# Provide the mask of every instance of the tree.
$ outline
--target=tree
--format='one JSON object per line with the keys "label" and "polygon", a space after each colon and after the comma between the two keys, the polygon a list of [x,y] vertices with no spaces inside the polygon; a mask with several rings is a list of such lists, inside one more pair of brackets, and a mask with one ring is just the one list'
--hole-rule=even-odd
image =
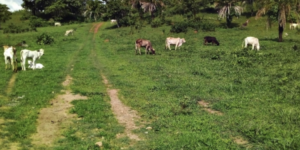
{"label": "tree", "polygon": [[23,2],[22,6],[25,10],[29,10],[30,11],[32,15],[43,18],[44,19],[48,19],[52,18],[59,21],[70,20],[70,18],[75,19],[79,19],[78,16],[82,16],[82,11],[84,6],[85,8],[86,2],[88,0],[23,0]]}
{"label": "tree", "polygon": [[4,4],[0,4],[0,22],[4,22],[12,18],[10,17],[12,13],[10,12],[8,7],[6,7],[8,6]]}
{"label": "tree", "polygon": [[89,0],[86,5],[85,12],[84,10],[83,15],[84,17],[89,19],[94,18],[94,20],[95,22],[98,18],[99,17],[102,15],[100,14],[105,12],[105,4],[104,6],[103,2],[99,1]]}
{"label": "tree", "polygon": [[218,15],[220,19],[226,18],[227,27],[230,27],[231,25],[232,20],[233,16],[240,16],[243,11],[243,7],[241,7],[241,2],[239,2],[235,0],[223,1],[224,0],[219,0],[215,2],[215,8],[219,9],[218,11]]}
{"label": "tree", "polygon": [[267,12],[272,12],[272,11],[276,13],[278,22],[278,29],[279,35],[278,42],[282,42],[283,41],[282,36],[287,21],[287,17],[290,13],[292,11],[298,12],[299,10],[299,0],[262,0],[258,2],[257,2],[260,7],[256,15],[257,18],[261,16]]}

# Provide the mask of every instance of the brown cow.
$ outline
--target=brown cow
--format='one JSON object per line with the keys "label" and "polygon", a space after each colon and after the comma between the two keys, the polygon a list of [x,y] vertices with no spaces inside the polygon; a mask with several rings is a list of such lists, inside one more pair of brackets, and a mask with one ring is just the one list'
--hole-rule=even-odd
{"label": "brown cow", "polygon": [[137,55],[137,50],[139,50],[139,54],[141,55],[140,47],[144,47],[146,48],[145,50],[145,54],[148,54],[148,51],[150,54],[150,50],[152,54],[155,54],[155,49],[153,49],[151,42],[149,40],[141,39],[137,39],[135,43],[135,50]]}

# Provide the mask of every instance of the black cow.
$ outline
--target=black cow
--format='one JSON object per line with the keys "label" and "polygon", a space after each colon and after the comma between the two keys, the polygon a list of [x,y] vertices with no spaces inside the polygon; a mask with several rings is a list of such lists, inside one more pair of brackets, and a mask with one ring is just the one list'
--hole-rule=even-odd
{"label": "black cow", "polygon": [[219,46],[219,43],[215,37],[207,36],[205,36],[204,39],[204,45],[206,45],[208,43],[212,43],[212,45],[215,44]]}

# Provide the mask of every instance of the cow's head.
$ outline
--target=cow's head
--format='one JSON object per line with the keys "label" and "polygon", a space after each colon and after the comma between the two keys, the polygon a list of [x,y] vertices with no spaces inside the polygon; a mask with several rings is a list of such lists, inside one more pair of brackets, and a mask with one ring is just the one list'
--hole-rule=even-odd
{"label": "cow's head", "polygon": [[151,53],[155,55],[155,49],[153,48],[149,49],[151,50]]}
{"label": "cow's head", "polygon": [[185,43],[186,41],[183,37],[181,40],[182,43]]}

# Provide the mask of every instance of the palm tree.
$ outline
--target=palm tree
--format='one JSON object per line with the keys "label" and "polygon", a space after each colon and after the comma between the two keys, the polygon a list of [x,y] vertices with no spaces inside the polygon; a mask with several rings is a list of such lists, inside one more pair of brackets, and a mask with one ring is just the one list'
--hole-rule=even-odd
{"label": "palm tree", "polygon": [[215,2],[215,8],[218,9],[218,17],[222,19],[226,18],[227,27],[229,27],[231,24],[233,15],[234,16],[240,16],[243,11],[243,7],[241,7],[241,4],[234,0],[224,1],[220,0]]}
{"label": "palm tree", "polygon": [[299,4],[300,0],[259,0],[261,1],[257,2],[260,6],[260,8],[257,13],[256,16],[257,19],[267,12],[271,11],[275,8],[277,12],[278,25],[278,29],[279,35],[278,42],[282,42],[283,41],[282,36],[284,29],[286,25],[287,19],[286,19],[290,12],[293,11],[299,11]]}

